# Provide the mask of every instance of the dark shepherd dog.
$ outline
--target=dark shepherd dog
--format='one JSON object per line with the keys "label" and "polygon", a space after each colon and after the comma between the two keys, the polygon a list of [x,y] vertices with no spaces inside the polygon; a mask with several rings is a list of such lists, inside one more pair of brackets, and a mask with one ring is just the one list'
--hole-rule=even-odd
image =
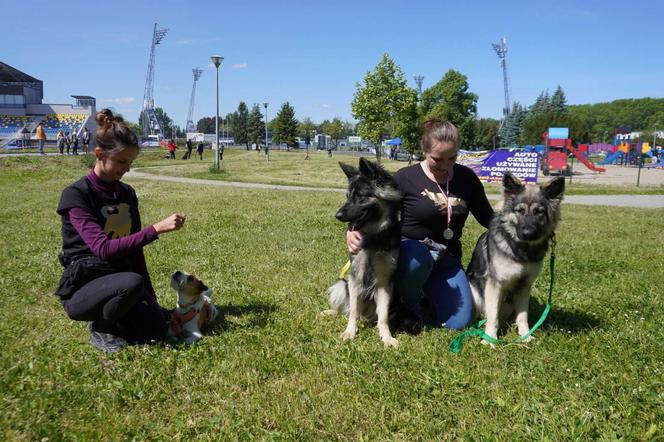
{"label": "dark shepherd dog", "polygon": [[386,346],[397,347],[398,343],[390,331],[388,321],[390,303],[393,297],[393,276],[397,263],[400,240],[400,226],[398,217],[402,197],[392,176],[376,163],[360,158],[359,169],[340,163],[342,169],[348,178],[347,202],[337,211],[336,218],[340,221],[348,223],[350,228],[362,232],[362,249],[355,255],[350,255],[351,263],[348,281],[341,279],[328,289],[330,309],[323,313],[340,313],[348,315],[348,324],[342,335],[343,340],[355,339],[360,315],[371,321],[376,321],[380,337]]}
{"label": "dark shepherd dog", "polygon": [[528,309],[532,285],[540,273],[544,258],[560,217],[560,208],[564,192],[564,177],[557,178],[540,187],[524,185],[510,173],[506,173],[503,178],[504,199],[501,210],[496,212],[490,224],[488,231],[481,235],[477,243],[467,270],[477,316],[483,315],[487,319],[485,333],[496,339],[501,320],[506,321],[514,316],[519,335],[523,336],[529,332]]}

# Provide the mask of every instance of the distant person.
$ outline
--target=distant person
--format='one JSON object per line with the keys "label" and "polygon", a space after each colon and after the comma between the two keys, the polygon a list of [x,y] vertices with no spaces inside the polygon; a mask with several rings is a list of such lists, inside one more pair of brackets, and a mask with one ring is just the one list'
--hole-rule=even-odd
{"label": "distant person", "polygon": [[193,147],[193,144],[190,138],[186,142],[186,151],[184,159],[189,160],[191,157],[191,155]]}
{"label": "distant person", "polygon": [[199,156],[199,160],[203,160],[204,144],[203,142],[199,142],[197,146],[197,152]]}
{"label": "distant person", "polygon": [[46,135],[45,130],[44,132],[43,122],[40,121],[37,126],[35,134],[35,138],[38,140],[39,150],[40,155],[45,155],[44,148],[45,142],[47,138]]}
{"label": "distant person", "polygon": [[64,155],[64,144],[65,146],[64,138],[64,134],[63,132],[60,128],[57,132],[56,137],[57,146],[59,150],[60,155]]}
{"label": "distant person", "polygon": [[177,149],[177,147],[174,141],[172,140],[171,139],[167,145],[167,148],[169,152],[169,155],[170,159],[175,160],[175,152]]}
{"label": "distant person", "polygon": [[328,156],[329,157],[331,158],[332,156],[332,147],[330,144],[327,148]]}
{"label": "distant person", "polygon": [[84,129],[82,140],[83,142],[83,150],[84,154],[87,154],[89,150],[90,134],[90,132],[86,126]]}
{"label": "distant person", "polygon": [[71,141],[72,151],[73,155],[78,155],[78,151],[79,139],[76,130],[73,130],[71,136]]}
{"label": "distant person", "polygon": [[64,140],[66,148],[67,155],[70,155],[71,141],[69,132],[65,132],[64,135]]}

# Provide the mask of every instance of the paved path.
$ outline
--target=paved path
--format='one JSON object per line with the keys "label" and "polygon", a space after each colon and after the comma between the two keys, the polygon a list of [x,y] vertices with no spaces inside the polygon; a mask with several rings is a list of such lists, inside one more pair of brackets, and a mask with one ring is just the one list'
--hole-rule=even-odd
{"label": "paved path", "polygon": [[[200,179],[149,174],[137,171],[132,171],[125,175],[127,178],[134,178],[181,183],[230,187],[297,191],[336,192],[345,192],[345,189],[320,188],[310,187],[238,182]],[[664,195],[570,195],[565,197],[564,202],[570,204],[615,206],[649,208],[664,208]],[[496,200],[500,198],[500,195],[494,194],[488,194],[489,199]]]}

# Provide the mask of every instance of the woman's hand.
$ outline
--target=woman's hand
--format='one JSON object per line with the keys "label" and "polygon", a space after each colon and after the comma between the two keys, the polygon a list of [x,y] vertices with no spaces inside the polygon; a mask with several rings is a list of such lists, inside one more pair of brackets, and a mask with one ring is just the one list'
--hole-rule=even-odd
{"label": "woman's hand", "polygon": [[158,234],[165,233],[173,231],[178,230],[183,226],[186,219],[185,215],[181,213],[176,213],[163,220],[153,225],[153,226]]}
{"label": "woman's hand", "polygon": [[362,234],[358,231],[354,231],[348,230],[346,233],[348,250],[352,254],[358,253],[361,249],[362,238]]}

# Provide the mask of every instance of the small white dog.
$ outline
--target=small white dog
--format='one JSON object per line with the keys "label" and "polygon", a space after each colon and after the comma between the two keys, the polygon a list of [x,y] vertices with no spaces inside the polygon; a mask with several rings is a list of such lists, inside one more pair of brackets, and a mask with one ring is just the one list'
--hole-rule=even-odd
{"label": "small white dog", "polygon": [[185,272],[177,271],[172,274],[171,281],[171,287],[177,292],[178,296],[177,306],[172,315],[169,324],[169,335],[173,337],[184,338],[185,344],[191,344],[196,342],[202,338],[202,329],[214,321],[218,315],[218,311],[216,307],[212,302],[210,298],[213,290],[207,287],[203,282],[193,275],[188,274]]}

